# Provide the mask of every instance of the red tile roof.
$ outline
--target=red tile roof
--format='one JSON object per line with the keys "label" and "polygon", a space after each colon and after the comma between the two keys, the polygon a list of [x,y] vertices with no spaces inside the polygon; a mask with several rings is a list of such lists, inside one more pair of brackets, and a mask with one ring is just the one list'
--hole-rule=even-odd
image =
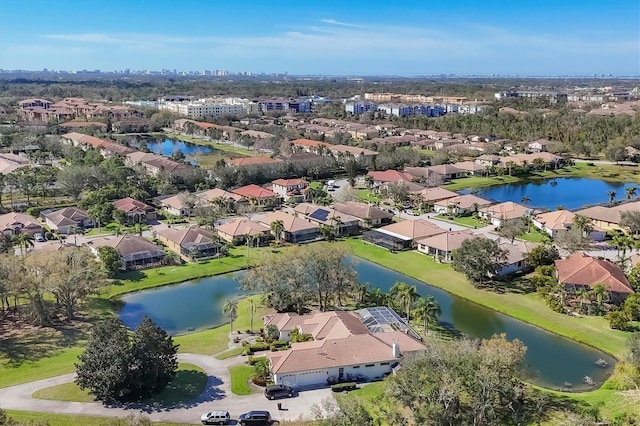
{"label": "red tile roof", "polygon": [[227,164],[237,166],[244,166],[262,164],[269,164],[278,163],[282,161],[280,160],[264,156],[254,156],[252,157],[243,157],[230,160],[227,161]]}
{"label": "red tile roof", "polygon": [[388,170],[384,171],[371,171],[367,174],[372,177],[376,182],[389,182],[410,181],[414,178],[411,174],[394,170]]}
{"label": "red tile roof", "polygon": [[254,198],[258,199],[267,198],[278,197],[278,195],[272,191],[254,184],[250,184],[236,189],[231,191],[236,194],[240,195],[246,198]]}
{"label": "red tile roof", "polygon": [[634,293],[623,271],[619,266],[608,261],[594,258],[584,253],[576,253],[566,259],[555,261],[559,282],[563,284],[593,287],[600,283],[604,284],[609,291],[620,293]]}

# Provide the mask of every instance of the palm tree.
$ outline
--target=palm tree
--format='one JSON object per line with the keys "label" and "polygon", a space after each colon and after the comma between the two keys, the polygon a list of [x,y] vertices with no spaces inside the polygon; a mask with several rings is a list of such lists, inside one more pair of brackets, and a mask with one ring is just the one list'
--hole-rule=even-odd
{"label": "palm tree", "polygon": [[636,194],[638,188],[631,186],[633,187],[628,187],[625,189],[627,201],[633,198]]}
{"label": "palm tree", "polygon": [[223,313],[226,315],[230,322],[230,332],[233,332],[233,322],[236,318],[237,314],[237,301],[229,299],[227,299],[223,307]]}
{"label": "palm tree", "polygon": [[526,195],[524,195],[521,199],[521,203],[524,205],[526,205],[531,201],[530,197],[529,197]]}
{"label": "palm tree", "polygon": [[607,193],[607,194],[609,197],[609,204],[611,204],[613,203],[615,198],[617,194],[618,193],[614,190],[609,190]]}
{"label": "palm tree", "polygon": [[420,297],[417,302],[414,311],[415,315],[423,321],[423,327],[425,336],[427,332],[427,327],[430,322],[437,322],[437,318],[441,313],[441,309],[439,305],[431,295],[426,297]]}
{"label": "palm tree", "polygon": [[596,297],[596,301],[599,308],[602,306],[604,296],[607,294],[607,289],[604,284],[600,283],[598,283],[593,287],[591,291],[589,291],[590,296],[594,296]]}
{"label": "palm tree", "polygon": [[339,216],[333,216],[329,221],[333,224],[332,228],[334,231],[336,237],[340,237],[340,227],[343,223]]}
{"label": "palm tree", "polygon": [[33,237],[24,233],[20,232],[13,235],[12,240],[13,245],[16,246],[16,245],[20,247],[21,255],[24,256],[27,249],[34,246],[34,242]]}
{"label": "palm tree", "polygon": [[270,226],[271,231],[273,234],[278,244],[282,241],[282,234],[284,230],[284,224],[282,220],[277,220],[273,222],[272,222]]}
{"label": "palm tree", "polygon": [[390,295],[393,300],[398,303],[400,307],[404,308],[406,313],[407,323],[409,322],[410,316],[411,307],[413,303],[418,297],[417,289],[415,286],[411,286],[404,282],[397,281],[391,288],[389,292]]}
{"label": "palm tree", "polygon": [[573,218],[572,222],[576,229],[580,230],[583,236],[589,236],[593,230],[593,226],[590,218],[583,215],[577,214]]}
{"label": "palm tree", "polygon": [[255,310],[255,303],[253,299],[254,298],[249,298],[249,303],[250,323],[250,332],[253,332],[253,326]]}
{"label": "palm tree", "polygon": [[612,245],[617,248],[618,252],[618,257],[621,261],[625,262],[626,252],[628,249],[632,249],[635,245],[635,241],[633,237],[622,233],[616,233],[612,239]]}
{"label": "palm tree", "polygon": [[589,299],[589,293],[586,289],[586,288],[581,286],[576,292],[576,297],[577,297],[580,304],[580,308],[581,312],[585,310],[584,309],[585,301]]}

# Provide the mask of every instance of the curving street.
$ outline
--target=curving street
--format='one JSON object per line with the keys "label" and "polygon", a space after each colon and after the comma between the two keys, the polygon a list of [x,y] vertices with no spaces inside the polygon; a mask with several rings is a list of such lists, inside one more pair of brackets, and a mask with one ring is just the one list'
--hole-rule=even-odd
{"label": "curving street", "polygon": [[[201,414],[214,410],[229,410],[233,419],[237,419],[240,414],[250,410],[269,410],[275,420],[311,419],[311,407],[315,404],[319,406],[324,399],[333,397],[330,389],[320,389],[301,392],[295,398],[276,401],[267,400],[262,393],[245,396],[238,396],[231,393],[228,367],[238,363],[238,358],[221,361],[207,355],[191,354],[178,354],[179,362],[195,364],[202,368],[208,376],[207,386],[202,394],[191,402],[173,407],[156,407],[140,404],[130,404],[119,406],[108,407],[98,402],[87,403],[58,401],[36,399],[31,396],[37,390],[73,381],[75,375],[73,373],[0,389],[0,406],[4,409],[66,414],[114,417],[124,417],[134,413],[145,414],[153,421],[199,424]],[[278,411],[277,402],[282,403],[282,410]]]}

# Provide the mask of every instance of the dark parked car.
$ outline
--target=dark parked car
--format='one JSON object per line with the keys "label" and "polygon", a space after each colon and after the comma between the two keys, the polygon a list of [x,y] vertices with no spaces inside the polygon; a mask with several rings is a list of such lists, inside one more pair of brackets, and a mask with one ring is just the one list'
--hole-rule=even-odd
{"label": "dark parked car", "polygon": [[267,386],[264,391],[265,397],[271,400],[278,399],[276,398],[293,397],[295,394],[295,390],[291,386],[283,385],[273,385],[271,386]]}
{"label": "dark parked car", "polygon": [[239,416],[238,423],[241,425],[249,425],[253,426],[260,425],[271,425],[272,421],[269,411],[250,411]]}

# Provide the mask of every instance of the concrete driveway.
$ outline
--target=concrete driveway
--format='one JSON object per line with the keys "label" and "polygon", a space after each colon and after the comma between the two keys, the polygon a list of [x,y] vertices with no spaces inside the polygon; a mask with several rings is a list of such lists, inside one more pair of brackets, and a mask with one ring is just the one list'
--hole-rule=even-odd
{"label": "concrete driveway", "polygon": [[[74,374],[68,374],[51,378],[0,389],[0,406],[5,409],[78,415],[86,415],[110,417],[123,417],[133,414],[145,414],[153,421],[160,421],[198,424],[203,413],[215,410],[228,410],[235,420],[240,414],[250,410],[269,410],[273,418],[280,421],[300,419],[311,420],[311,406],[320,404],[324,399],[333,397],[330,389],[303,391],[295,398],[272,401],[266,399],[262,393],[245,396],[238,396],[231,393],[228,366],[244,362],[242,358],[220,361],[210,356],[194,354],[180,354],[178,358],[180,362],[192,363],[201,367],[209,377],[205,391],[193,401],[173,407],[156,407],[139,404],[133,404],[109,407],[97,402],[87,403],[42,400],[33,398],[32,394],[37,390],[74,381]],[[282,405],[283,410],[278,410],[277,405],[279,401]]]}

